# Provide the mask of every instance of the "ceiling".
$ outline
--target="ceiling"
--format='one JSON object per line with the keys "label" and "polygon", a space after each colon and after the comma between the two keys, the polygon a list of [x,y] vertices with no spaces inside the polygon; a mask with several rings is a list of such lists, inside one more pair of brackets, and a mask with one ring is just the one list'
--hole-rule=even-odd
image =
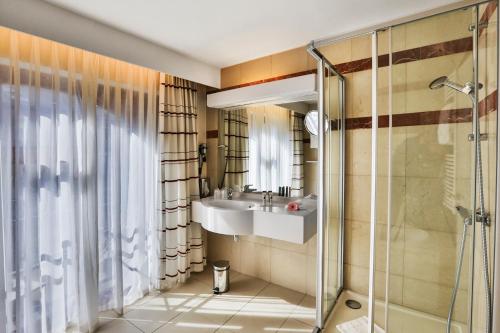
{"label": "ceiling", "polygon": [[169,48],[211,65],[224,67],[307,44],[310,40],[343,34],[424,11],[455,2],[456,0],[272,0],[217,0],[213,1],[193,0],[119,0],[44,0],[144,39]]}

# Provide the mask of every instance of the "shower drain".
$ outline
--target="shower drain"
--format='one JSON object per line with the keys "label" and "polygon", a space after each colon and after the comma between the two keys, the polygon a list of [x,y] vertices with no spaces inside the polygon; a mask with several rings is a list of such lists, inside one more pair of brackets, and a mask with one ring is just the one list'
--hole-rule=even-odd
{"label": "shower drain", "polygon": [[359,309],[361,308],[361,304],[357,301],[350,299],[345,302],[346,306],[352,309]]}

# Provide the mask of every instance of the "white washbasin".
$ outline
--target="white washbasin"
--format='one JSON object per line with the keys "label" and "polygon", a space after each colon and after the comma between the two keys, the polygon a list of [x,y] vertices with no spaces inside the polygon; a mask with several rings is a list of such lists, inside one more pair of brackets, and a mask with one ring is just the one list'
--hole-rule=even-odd
{"label": "white washbasin", "polygon": [[211,197],[192,201],[192,221],[201,224],[204,229],[216,233],[228,235],[254,235],[303,244],[316,233],[316,200],[308,199],[300,200],[302,209],[296,212],[287,212],[286,203],[297,198],[286,198],[276,197],[272,207],[262,207],[260,194],[247,194],[235,193],[232,200],[216,200]]}
{"label": "white washbasin", "polygon": [[256,203],[246,201],[228,200],[208,200],[203,203],[207,206],[217,208],[219,209],[232,210],[242,211],[254,208],[256,205]]}
{"label": "white washbasin", "polygon": [[252,210],[257,206],[257,202],[238,200],[216,200],[212,198],[205,198],[200,201],[193,201],[192,217],[193,221],[201,223],[203,228],[209,231],[221,234],[232,235],[249,235],[253,234],[253,219]]}

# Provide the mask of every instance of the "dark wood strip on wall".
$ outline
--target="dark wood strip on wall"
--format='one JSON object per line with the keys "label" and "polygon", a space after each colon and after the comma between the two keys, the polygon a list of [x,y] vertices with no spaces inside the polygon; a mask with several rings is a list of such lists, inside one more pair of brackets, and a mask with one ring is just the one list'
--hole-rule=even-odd
{"label": "dark wood strip on wall", "polygon": [[[458,109],[442,110],[418,112],[413,113],[397,114],[392,114],[392,126],[395,127],[427,125],[472,122],[472,108],[460,108]],[[481,101],[479,103],[479,113],[481,117],[497,110],[497,91],[495,91]],[[346,130],[361,129],[368,129],[372,127],[372,117],[366,117],[346,118]],[[379,128],[385,128],[389,127],[389,115],[380,115],[378,118],[378,124]],[[337,128],[333,127],[331,128],[334,130]]]}
{"label": "dark wood strip on wall", "polygon": [[[393,64],[400,64],[428,59],[443,56],[472,51],[473,43],[472,36],[459,39],[433,44],[406,50],[398,51],[392,54],[393,60]],[[341,74],[347,74],[371,69],[371,57],[334,65]],[[207,94],[260,84],[299,76],[308,74],[317,73],[316,69],[309,70],[270,78],[246,83],[232,86],[212,91]],[[481,23],[487,23],[490,19],[497,8],[497,2],[491,2],[486,7],[480,20]],[[378,63],[379,67],[385,67],[389,65],[389,55],[385,54],[378,57]],[[480,28],[480,35],[487,26],[483,25]]]}
{"label": "dark wood strip on wall", "polygon": [[278,76],[260,80],[250,82],[236,85],[207,92],[207,95],[223,91],[235,89],[250,86],[281,80],[305,75],[310,74],[314,74],[318,71],[315,69],[310,69],[312,70],[308,70],[289,74]]}
{"label": "dark wood strip on wall", "polygon": [[481,34],[486,28],[487,27],[483,25],[486,23],[488,23],[496,9],[497,9],[497,2],[493,2],[495,1],[491,2],[486,6],[485,10],[482,15],[479,21],[480,23],[479,34]]}
{"label": "dark wood strip on wall", "polygon": [[206,137],[207,139],[218,138],[219,135],[218,130],[207,130],[206,133]]}

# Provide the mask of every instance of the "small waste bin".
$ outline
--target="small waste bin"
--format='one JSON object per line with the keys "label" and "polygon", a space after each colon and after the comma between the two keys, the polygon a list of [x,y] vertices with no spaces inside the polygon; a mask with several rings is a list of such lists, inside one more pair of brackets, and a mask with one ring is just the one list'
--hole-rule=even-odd
{"label": "small waste bin", "polygon": [[230,282],[229,277],[229,270],[230,268],[229,261],[225,260],[220,260],[213,263],[213,293],[218,294],[223,293],[229,291],[229,286]]}

